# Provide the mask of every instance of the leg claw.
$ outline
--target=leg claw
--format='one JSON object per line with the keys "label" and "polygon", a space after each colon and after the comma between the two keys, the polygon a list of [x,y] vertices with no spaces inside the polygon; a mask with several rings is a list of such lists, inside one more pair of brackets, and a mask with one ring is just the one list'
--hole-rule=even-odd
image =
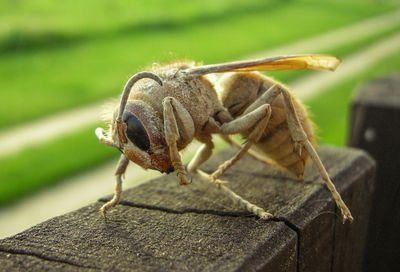
{"label": "leg claw", "polygon": [[259,215],[260,219],[267,220],[274,218],[275,217],[271,214],[267,212],[263,212]]}
{"label": "leg claw", "polygon": [[107,203],[103,205],[100,209],[100,212],[104,218],[107,218],[107,211],[113,209],[116,205],[116,204],[108,202]]}

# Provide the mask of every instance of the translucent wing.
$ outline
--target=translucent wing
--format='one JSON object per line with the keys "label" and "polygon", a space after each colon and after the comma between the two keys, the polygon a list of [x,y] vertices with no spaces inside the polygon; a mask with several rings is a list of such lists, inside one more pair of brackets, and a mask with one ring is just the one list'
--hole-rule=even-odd
{"label": "translucent wing", "polygon": [[290,56],[283,56],[267,58],[256,60],[231,62],[218,64],[206,65],[190,68],[185,71],[186,75],[197,76],[211,73],[232,72],[257,71],[266,71],[289,70],[311,69],[318,70],[325,70],[334,71],[341,62],[341,60],[335,56],[325,55],[294,55]]}

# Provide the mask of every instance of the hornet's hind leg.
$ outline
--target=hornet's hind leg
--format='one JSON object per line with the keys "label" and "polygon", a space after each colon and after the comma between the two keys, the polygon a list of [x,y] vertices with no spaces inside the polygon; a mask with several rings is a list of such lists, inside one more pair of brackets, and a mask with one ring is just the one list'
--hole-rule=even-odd
{"label": "hornet's hind leg", "polygon": [[[251,104],[245,107],[245,111],[240,116],[246,115],[261,105],[268,104],[272,104],[277,97],[281,94],[283,98],[283,104],[285,111],[287,125],[292,139],[294,143],[294,148],[293,152],[296,152],[300,156],[303,149],[308,152],[312,160],[315,164],[320,174],[325,182],[342,214],[343,221],[348,220],[352,222],[353,218],[348,208],[337,191],[319,157],[305,131],[300,121],[293,102],[293,98],[289,90],[284,86],[259,74],[252,73],[244,74],[243,72],[244,79],[241,80],[247,84],[253,80],[261,82],[261,87],[265,81],[265,83],[272,86],[260,96]],[[251,91],[245,86],[241,86],[241,88],[233,89],[227,89],[226,94],[227,98],[234,96],[236,92]],[[247,76],[249,80],[244,80]]]}
{"label": "hornet's hind leg", "polygon": [[[295,143],[295,150],[301,155],[302,146],[306,149],[317,168],[324,181],[331,193],[335,201],[337,206],[340,210],[342,215],[343,221],[349,220],[351,222],[354,220],[349,209],[346,205],[337,191],[319,157],[302,126],[296,113],[295,108],[293,104],[293,99],[291,93],[282,85],[266,92],[264,96],[269,96],[269,99],[274,99],[277,95],[281,93],[283,95],[286,114],[286,118],[290,132],[292,138]],[[267,103],[272,100],[267,101],[260,101],[257,103]],[[261,99],[264,95],[260,97]]]}

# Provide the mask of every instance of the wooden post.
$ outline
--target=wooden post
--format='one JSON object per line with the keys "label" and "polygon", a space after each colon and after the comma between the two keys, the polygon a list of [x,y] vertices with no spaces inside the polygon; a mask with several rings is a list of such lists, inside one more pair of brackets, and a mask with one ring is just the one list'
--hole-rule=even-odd
{"label": "wooden post", "polygon": [[349,145],[367,150],[377,162],[377,179],[368,234],[368,241],[366,253],[364,271],[396,271],[400,266],[400,195],[400,98],[400,74],[398,74],[373,80],[365,84],[359,89],[352,102],[352,114]]}
{"label": "wooden post", "polygon": [[[342,149],[323,147],[319,153],[333,180],[355,217],[354,223],[341,224],[341,216],[315,167],[308,166],[303,182],[246,156],[224,175],[224,179],[229,181],[228,186],[242,196],[276,215],[276,220],[263,221],[237,207],[214,186],[193,178],[191,186],[179,187],[174,175],[164,176],[123,192],[121,204],[104,220],[98,210],[106,199],[59,217],[51,219],[14,236],[0,240],[0,270],[9,271],[44,270],[87,271],[247,271],[360,271],[369,212],[368,208],[374,179],[375,167],[374,161],[364,152],[352,149]],[[233,155],[236,150],[232,148],[216,154],[203,168],[209,173],[217,165]]]}

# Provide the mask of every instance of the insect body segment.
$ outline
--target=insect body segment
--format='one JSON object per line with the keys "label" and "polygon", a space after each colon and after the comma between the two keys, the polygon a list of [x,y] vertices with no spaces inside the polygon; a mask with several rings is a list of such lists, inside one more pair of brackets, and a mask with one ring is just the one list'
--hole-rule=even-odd
{"label": "insect body segment", "polygon": [[[291,136],[286,116],[284,98],[279,89],[286,88],[281,84],[261,74],[254,72],[242,72],[240,73],[230,73],[220,79],[219,84],[219,98],[222,103],[229,111],[231,115],[235,118],[242,115],[250,105],[265,94],[266,98],[263,102],[271,105],[271,117],[263,134],[259,140],[255,145],[256,150],[266,155],[273,160],[280,166],[286,169],[299,177],[303,175],[309,156],[302,146],[300,152],[296,151],[295,144]],[[305,107],[290,93],[296,114],[302,127],[311,143],[315,146],[313,125],[307,114]],[[247,138],[251,131],[245,131],[241,133],[244,138]],[[269,93],[265,92],[269,89]]]}
{"label": "insect body segment", "polygon": [[[245,200],[223,185],[219,178],[247,152],[258,157],[250,148],[254,145],[258,151],[273,159],[277,164],[300,177],[303,175],[306,163],[309,158],[315,163],[342,213],[343,220],[352,220],[350,212],[333,185],[315,150],[313,126],[304,107],[284,85],[253,71],[262,70],[307,69],[334,70],[340,61],[337,57],[309,55],[311,56],[287,56],[202,66],[196,66],[189,63],[179,62],[169,65],[153,67],[150,72],[141,72],[130,78],[125,86],[120,103],[116,108],[107,134],[100,128],[96,129],[96,135],[102,143],[119,149],[122,153],[116,172],[116,184],[114,197],[101,208],[103,214],[118,204],[121,193],[122,176],[131,160],[144,168],[168,173],[175,171],[180,185],[189,184],[186,171],[182,163],[179,152],[195,139],[203,144],[187,167],[189,173],[210,180],[244,208],[262,218],[267,219],[273,216],[259,207]],[[247,140],[236,155],[222,164],[210,176],[197,169],[210,158],[213,149],[212,134],[219,134],[229,140],[229,135],[240,134]],[[219,95],[212,84],[203,74],[233,72],[225,75],[213,85],[218,85]]]}

